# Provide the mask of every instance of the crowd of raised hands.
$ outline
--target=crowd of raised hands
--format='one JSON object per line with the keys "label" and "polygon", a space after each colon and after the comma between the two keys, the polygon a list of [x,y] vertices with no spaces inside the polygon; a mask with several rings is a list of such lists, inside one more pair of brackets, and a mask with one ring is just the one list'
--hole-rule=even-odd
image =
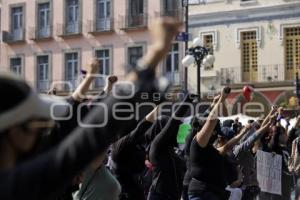
{"label": "crowd of raised hands", "polygon": [[[105,88],[97,95],[91,96],[88,92],[99,71],[99,61],[93,58],[88,66],[85,76],[70,97],[58,100],[53,98],[58,92],[56,88],[50,90],[47,97],[35,93],[27,83],[11,75],[0,75],[0,88],[3,95],[0,107],[0,200],[19,199],[37,200],[46,199],[103,200],[180,200],[220,200],[229,199],[233,200],[276,199],[289,199],[298,195],[297,182],[300,172],[299,140],[300,132],[300,117],[298,116],[295,124],[282,126],[280,122],[286,118],[284,109],[273,106],[269,114],[262,119],[241,124],[238,119],[220,122],[219,118],[227,114],[226,101],[231,89],[226,87],[216,96],[205,112],[195,111],[194,96],[183,90],[184,97],[173,102],[174,106],[167,115],[163,114],[164,107],[160,103],[167,100],[162,98],[158,101],[151,99],[152,94],[167,92],[168,85],[156,78],[157,67],[168,53],[175,35],[179,32],[181,24],[170,18],[164,18],[155,22],[150,30],[153,38],[153,44],[147,53],[140,61],[135,71],[129,72],[121,82],[116,75],[107,76]],[[258,150],[282,155],[282,195],[276,195],[260,191],[256,168],[256,154]],[[183,119],[193,113],[190,132],[183,147],[177,144],[177,134]],[[135,110],[134,105],[147,102],[155,106],[148,113],[136,118],[129,110]],[[148,98],[144,98],[146,93]]]}

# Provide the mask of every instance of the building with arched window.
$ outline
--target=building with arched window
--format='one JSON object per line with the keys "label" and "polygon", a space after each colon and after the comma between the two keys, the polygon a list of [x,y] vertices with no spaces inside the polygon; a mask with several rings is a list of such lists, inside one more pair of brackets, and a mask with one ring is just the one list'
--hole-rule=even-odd
{"label": "building with arched window", "polygon": [[[201,68],[201,86],[203,97],[218,90],[222,87],[227,85],[233,88],[233,92],[228,100],[233,106],[233,115],[237,111],[238,103],[242,104],[246,103],[244,98],[240,96],[244,85],[251,85],[254,89],[254,99],[252,103],[258,103],[263,104],[265,110],[268,110],[272,104],[278,104],[288,108],[292,108],[296,106],[293,100],[295,100],[295,88],[294,84],[296,72],[300,73],[300,0],[201,0],[203,1],[191,0],[189,8],[189,29],[194,38],[199,36],[205,46],[211,48],[211,52],[215,55],[216,59],[213,68],[207,69]],[[195,68],[189,67],[189,86],[193,89],[196,85]]]}

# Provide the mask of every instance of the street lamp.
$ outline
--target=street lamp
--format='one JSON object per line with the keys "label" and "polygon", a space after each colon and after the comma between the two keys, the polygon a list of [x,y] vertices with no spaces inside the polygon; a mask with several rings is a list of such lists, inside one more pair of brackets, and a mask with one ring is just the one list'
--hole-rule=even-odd
{"label": "street lamp", "polygon": [[193,44],[191,48],[187,49],[186,56],[183,58],[182,63],[183,66],[187,67],[193,64],[196,64],[197,68],[197,93],[199,101],[201,100],[201,87],[200,83],[201,75],[200,77],[201,68],[202,64],[204,67],[211,67],[213,64],[215,60],[215,58],[213,55],[209,54],[209,49],[204,47],[203,46],[201,39],[197,37],[193,40]]}

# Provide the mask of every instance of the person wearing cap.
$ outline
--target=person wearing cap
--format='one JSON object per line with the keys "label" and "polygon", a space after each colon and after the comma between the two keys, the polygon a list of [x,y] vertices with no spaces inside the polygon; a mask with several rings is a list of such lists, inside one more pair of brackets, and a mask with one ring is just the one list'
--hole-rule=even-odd
{"label": "person wearing cap", "polygon": [[[157,22],[152,32],[154,37],[154,44],[150,51],[145,55],[143,65],[135,72],[130,73],[127,77],[127,81],[133,81],[137,89],[132,97],[128,99],[117,99],[113,97],[107,97],[102,102],[106,107],[97,107],[92,110],[85,119],[85,122],[91,124],[102,124],[106,119],[107,123],[104,127],[98,127],[88,128],[78,127],[58,145],[50,150],[26,161],[22,163],[17,163],[18,156],[25,152],[30,151],[36,140],[38,132],[45,127],[43,123],[35,123],[42,119],[51,119],[53,112],[53,105],[57,105],[57,102],[49,101],[36,94],[24,81],[15,79],[0,75],[0,88],[5,97],[0,108],[0,150],[0,199],[10,200],[11,199],[27,199],[34,200],[50,198],[54,195],[80,171],[86,167],[97,155],[103,154],[109,145],[116,140],[117,136],[123,134],[125,127],[132,127],[134,123],[113,118],[112,111],[115,104],[119,101],[133,103],[140,100],[141,93],[145,91],[150,92],[157,92],[154,82],[156,68],[159,63],[167,54],[174,36],[177,34],[180,24],[168,17]],[[120,86],[116,93],[120,95],[129,94],[128,87]],[[106,109],[109,116],[102,115]]]}

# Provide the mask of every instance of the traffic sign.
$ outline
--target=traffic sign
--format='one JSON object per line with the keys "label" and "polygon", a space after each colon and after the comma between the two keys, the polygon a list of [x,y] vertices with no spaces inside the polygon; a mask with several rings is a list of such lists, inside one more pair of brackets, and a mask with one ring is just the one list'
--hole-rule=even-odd
{"label": "traffic sign", "polygon": [[181,32],[176,36],[175,40],[178,41],[183,41],[181,42],[189,41],[189,34],[185,32]]}

